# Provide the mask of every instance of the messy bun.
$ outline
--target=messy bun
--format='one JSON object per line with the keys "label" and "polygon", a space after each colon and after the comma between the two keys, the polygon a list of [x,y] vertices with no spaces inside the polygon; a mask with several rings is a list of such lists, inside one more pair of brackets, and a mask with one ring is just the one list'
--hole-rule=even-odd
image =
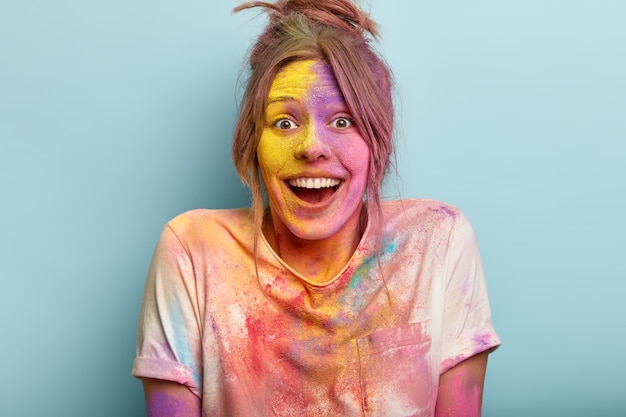
{"label": "messy bun", "polygon": [[352,2],[348,1],[318,0],[280,0],[274,4],[266,2],[249,2],[242,4],[234,9],[234,13],[245,9],[257,7],[263,7],[269,10],[270,24],[275,24],[283,18],[287,16],[291,13],[301,13],[307,16],[310,20],[315,21],[323,25],[331,26],[348,33],[354,31],[358,31],[362,35],[363,31],[369,32],[373,37],[378,37],[378,25],[365,13],[355,6]]}
{"label": "messy bun", "polygon": [[250,73],[235,130],[233,144],[233,160],[242,180],[252,191],[255,225],[258,234],[262,226],[263,204],[256,152],[264,124],[268,94],[276,74],[288,63],[301,60],[317,60],[326,63],[332,71],[361,135],[370,148],[370,159],[366,197],[368,212],[372,209],[380,210],[380,188],[393,151],[394,113],[392,95],[392,75],[387,65],[374,50],[370,42],[378,36],[377,24],[365,13],[348,0],[279,0],[275,3],[263,2],[247,2],[235,8],[234,12],[257,7],[263,8],[269,15],[269,23],[252,48],[249,57]]}

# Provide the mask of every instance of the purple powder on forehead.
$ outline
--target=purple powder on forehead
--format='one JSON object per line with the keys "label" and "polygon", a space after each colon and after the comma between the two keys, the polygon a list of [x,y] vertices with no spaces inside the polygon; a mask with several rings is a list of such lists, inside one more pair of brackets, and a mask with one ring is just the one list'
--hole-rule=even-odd
{"label": "purple powder on forehead", "polygon": [[335,76],[331,68],[325,62],[316,62],[311,68],[314,73],[318,76],[318,81],[334,85],[334,87],[339,94],[330,96],[327,93],[320,96],[317,93],[322,89],[318,86],[313,88],[314,92],[312,98],[315,103],[319,103],[322,98],[325,103],[334,102],[346,102],[343,93],[339,87]]}

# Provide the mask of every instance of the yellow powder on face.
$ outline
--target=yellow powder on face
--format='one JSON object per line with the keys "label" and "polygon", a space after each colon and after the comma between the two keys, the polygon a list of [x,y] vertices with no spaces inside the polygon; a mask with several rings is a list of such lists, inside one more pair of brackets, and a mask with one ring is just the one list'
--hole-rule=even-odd
{"label": "yellow powder on face", "polygon": [[291,63],[279,71],[272,84],[269,92],[268,103],[275,101],[281,101],[287,98],[301,100],[305,98],[308,88],[318,80],[318,75],[313,68],[319,62],[315,60],[307,60],[303,61],[298,61]]}
{"label": "yellow powder on face", "polygon": [[[268,105],[266,109],[266,122],[269,126],[272,122],[273,113],[282,113],[283,104],[291,102],[302,103],[306,101],[312,87],[318,83],[319,76],[313,67],[318,63],[317,59],[291,62],[278,72],[271,85],[268,95]],[[261,170],[263,174],[264,168],[268,168],[268,172],[273,172],[285,163],[285,159],[293,155],[288,142],[276,137],[271,129],[266,129],[257,147],[257,154],[261,162]],[[276,187],[272,179],[264,176],[263,180],[271,198]],[[295,197],[289,194],[279,196],[284,201],[276,203],[281,205]],[[296,224],[299,220],[287,211],[288,217],[287,221]]]}
{"label": "yellow powder on face", "polygon": [[[313,68],[319,61],[314,60],[307,60],[303,61],[297,61],[289,64],[280,70],[273,81],[268,96],[268,109],[273,104],[292,100],[299,101],[303,101],[307,95],[310,86],[317,82],[318,75]],[[272,164],[279,161],[284,155],[286,150],[280,146],[281,141],[274,141],[268,142],[261,140],[258,145],[257,152],[263,155],[263,158]]]}

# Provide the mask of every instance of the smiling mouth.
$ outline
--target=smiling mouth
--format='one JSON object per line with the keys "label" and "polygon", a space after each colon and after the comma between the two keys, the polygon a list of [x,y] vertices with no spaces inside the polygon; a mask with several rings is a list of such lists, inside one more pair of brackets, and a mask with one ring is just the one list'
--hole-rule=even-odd
{"label": "smiling mouth", "polygon": [[288,180],[288,184],[292,192],[300,199],[309,203],[318,203],[326,200],[332,196],[338,188],[342,181],[338,179],[328,178],[296,178]]}

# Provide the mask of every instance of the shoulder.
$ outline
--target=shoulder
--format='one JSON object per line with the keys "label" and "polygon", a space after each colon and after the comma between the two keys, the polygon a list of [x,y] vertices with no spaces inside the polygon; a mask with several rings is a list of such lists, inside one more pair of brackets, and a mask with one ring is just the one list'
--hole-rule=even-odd
{"label": "shoulder", "polygon": [[385,237],[393,236],[397,238],[410,241],[429,242],[439,242],[447,246],[453,245],[453,241],[458,243],[475,240],[473,228],[461,209],[457,207],[444,202],[426,199],[404,199],[384,202],[382,208],[383,219],[382,226]]}
{"label": "shoulder", "polygon": [[459,208],[448,203],[432,199],[414,198],[405,198],[407,199],[389,200],[383,201],[383,210],[394,211],[405,211],[438,213],[442,213],[449,216],[454,217],[462,211]]}
{"label": "shoulder", "polygon": [[177,216],[168,222],[165,229],[173,232],[181,242],[191,244],[199,242],[218,241],[227,236],[231,238],[243,237],[253,232],[253,224],[251,214],[249,209],[240,208],[236,209],[196,209],[185,212]]}
{"label": "shoulder", "polygon": [[193,228],[208,226],[214,224],[230,224],[237,225],[245,223],[250,220],[250,210],[245,208],[237,208],[233,209],[196,209],[185,212],[175,217],[168,222],[168,226],[176,229]]}
{"label": "shoulder", "polygon": [[463,213],[459,208],[444,202],[430,199],[402,199],[400,200],[394,200],[384,201],[382,205],[383,222],[387,225],[396,225],[397,227],[422,228],[431,228],[435,227],[447,229],[453,228],[457,221],[464,219]]}

